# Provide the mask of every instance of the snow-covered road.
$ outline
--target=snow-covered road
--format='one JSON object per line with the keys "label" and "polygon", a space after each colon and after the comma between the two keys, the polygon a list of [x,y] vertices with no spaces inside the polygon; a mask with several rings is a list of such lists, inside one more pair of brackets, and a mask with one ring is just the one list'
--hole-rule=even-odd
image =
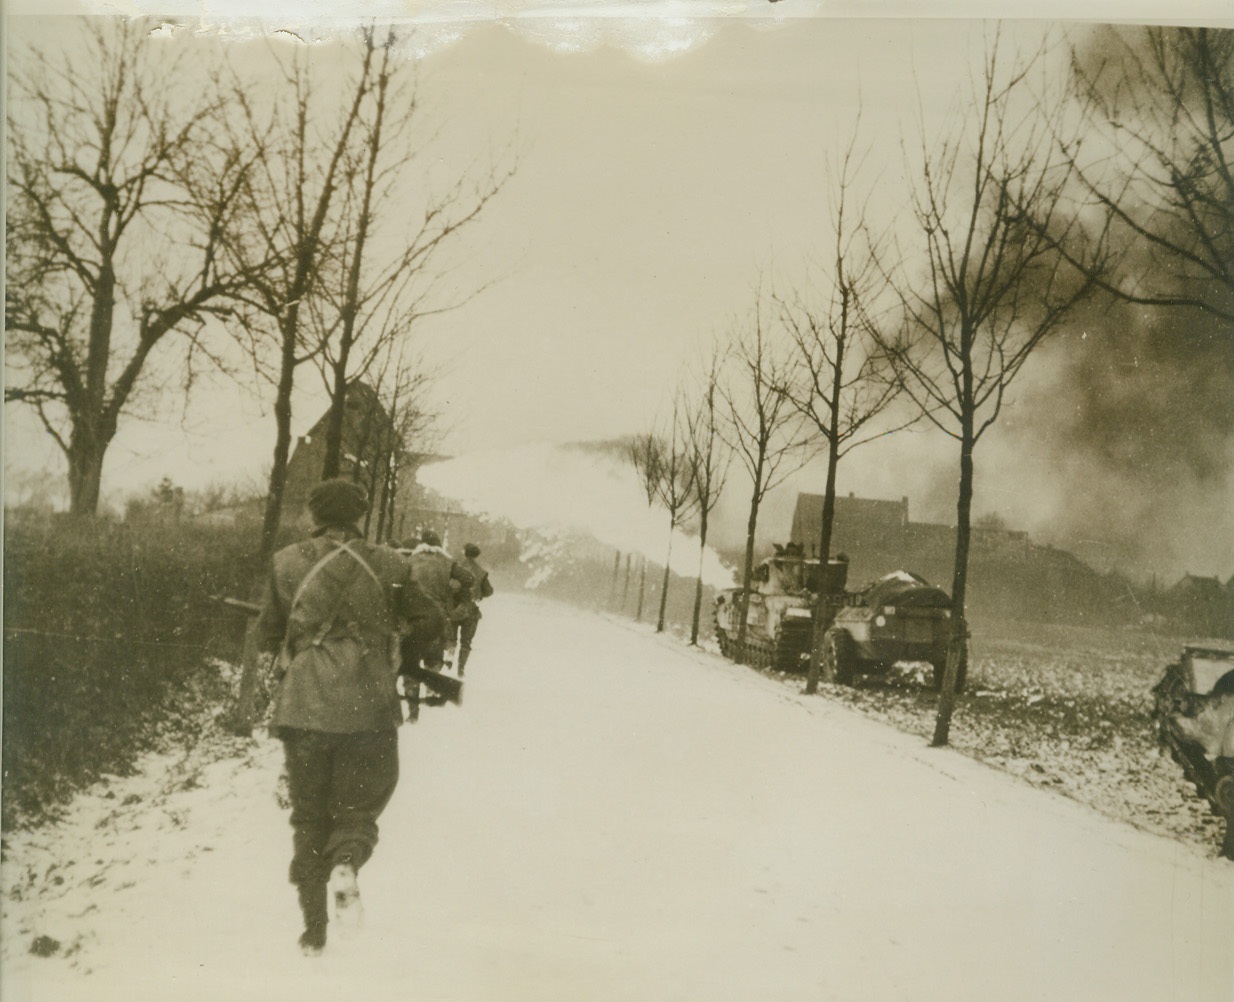
{"label": "snow-covered road", "polygon": [[[23,900],[5,903],[3,990],[5,1002],[364,999],[568,1002],[772,1002],[776,1000],[1234,1000],[1234,866],[1093,815],[1080,806],[781,685],[639,627],[520,597],[501,596],[487,604],[462,708],[429,709],[401,734],[402,782],[382,822],[382,843],[361,876],[366,926],[349,936],[335,929],[325,957],[309,961],[297,952],[298,913],[285,875],[291,834],[273,796],[280,749],[266,740],[247,759],[218,762],[182,788],[153,796],[150,776],[121,779],[80,798],[64,825],[10,840],[5,891],[24,886]],[[48,958],[26,952],[37,934],[55,938],[61,949]]]}

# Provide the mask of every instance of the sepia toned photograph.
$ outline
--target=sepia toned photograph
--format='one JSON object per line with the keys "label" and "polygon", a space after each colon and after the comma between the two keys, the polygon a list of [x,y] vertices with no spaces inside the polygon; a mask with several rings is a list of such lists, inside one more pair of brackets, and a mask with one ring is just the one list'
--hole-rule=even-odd
{"label": "sepia toned photograph", "polygon": [[1017,12],[1004,3],[649,0],[121,5],[20,0],[4,10],[5,126],[2,769],[0,773],[0,996],[7,1002],[438,1000],[453,1002],[1133,1002],[1234,1002],[1234,20],[1214,4],[1078,3]]}

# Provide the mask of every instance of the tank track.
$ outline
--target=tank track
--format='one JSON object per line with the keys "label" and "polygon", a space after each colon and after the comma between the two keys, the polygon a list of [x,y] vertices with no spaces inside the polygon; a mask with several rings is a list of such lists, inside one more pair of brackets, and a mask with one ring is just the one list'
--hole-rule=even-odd
{"label": "tank track", "polygon": [[774,667],[780,671],[797,673],[808,670],[813,630],[813,620],[784,620],[777,632]]}
{"label": "tank track", "polygon": [[[774,639],[748,632],[746,642],[746,656],[743,663],[758,669],[773,669],[785,672],[805,672],[808,668],[808,656],[811,648],[813,624],[811,620],[782,620]],[[737,641],[720,624],[718,616],[713,608],[713,631],[722,655],[731,660],[737,660]]]}
{"label": "tank track", "polygon": [[749,635],[746,643],[747,655],[745,662],[752,667],[760,669],[772,669],[783,672],[800,673],[808,669],[808,658],[812,635],[812,622],[808,620],[795,620],[782,622],[774,638]]}

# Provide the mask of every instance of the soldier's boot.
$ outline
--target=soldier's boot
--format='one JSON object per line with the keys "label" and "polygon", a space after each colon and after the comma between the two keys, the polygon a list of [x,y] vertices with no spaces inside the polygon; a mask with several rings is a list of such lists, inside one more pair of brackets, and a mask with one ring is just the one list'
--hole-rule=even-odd
{"label": "soldier's boot", "polygon": [[465,668],[471,652],[470,647],[460,647],[458,655],[458,668],[457,673],[459,677],[464,677]]}
{"label": "soldier's boot", "polygon": [[334,904],[335,919],[342,925],[349,928],[358,928],[363,922],[363,910],[355,867],[349,859],[344,858],[332,868],[329,882]]}
{"label": "soldier's boot", "polygon": [[311,881],[297,885],[298,896],[304,922],[304,929],[299,938],[299,944],[304,956],[319,956],[323,951],[326,944],[328,919],[327,904],[327,884],[323,881]]}

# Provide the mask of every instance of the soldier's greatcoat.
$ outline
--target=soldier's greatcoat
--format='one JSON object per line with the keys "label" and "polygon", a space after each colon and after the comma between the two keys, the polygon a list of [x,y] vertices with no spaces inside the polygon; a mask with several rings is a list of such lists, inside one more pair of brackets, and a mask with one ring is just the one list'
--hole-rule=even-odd
{"label": "soldier's greatcoat", "polygon": [[451,614],[456,603],[467,596],[474,582],[472,575],[463,565],[458,563],[443,547],[422,543],[409,552],[408,559],[413,577],[427,595],[440,604],[447,615]]}
{"label": "soldier's greatcoat", "polygon": [[288,546],[275,555],[259,625],[266,649],[279,649],[278,666],[283,675],[275,700],[271,728],[277,732],[285,728],[336,733],[372,732],[397,727],[402,721],[396,687],[397,635],[401,627],[437,632],[445,616],[415,583],[408,564],[395,551],[366,542],[353,530],[331,526],[305,541]]}

